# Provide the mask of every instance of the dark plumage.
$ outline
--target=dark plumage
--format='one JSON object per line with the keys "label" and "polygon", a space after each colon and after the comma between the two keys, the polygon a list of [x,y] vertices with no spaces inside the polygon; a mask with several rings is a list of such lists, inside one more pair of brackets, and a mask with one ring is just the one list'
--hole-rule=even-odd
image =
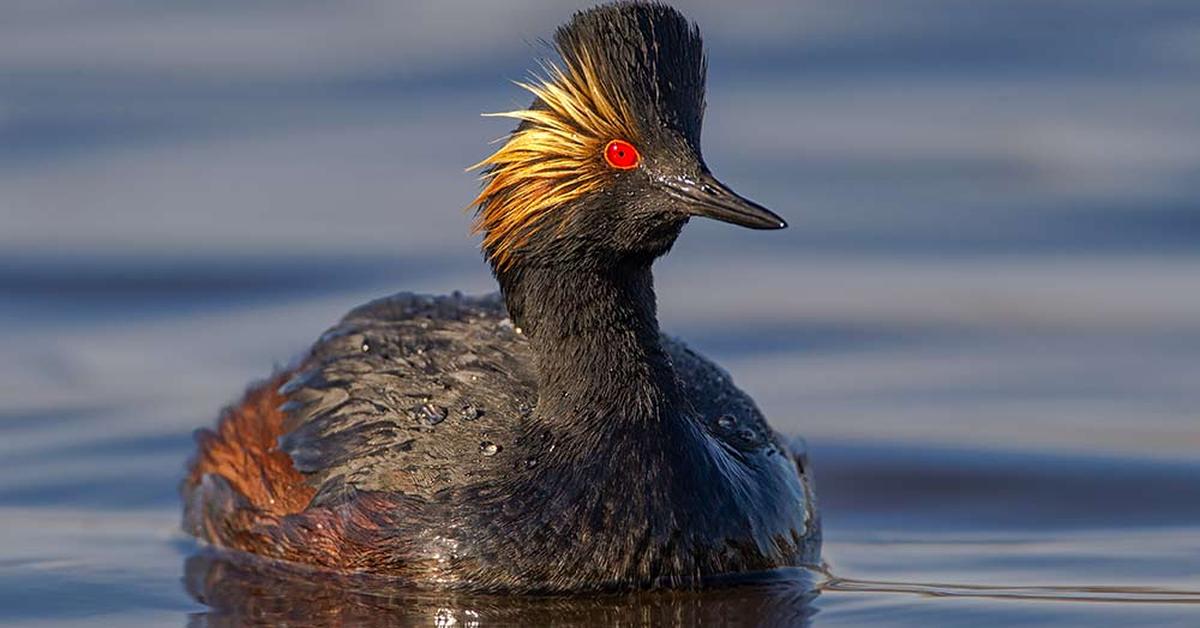
{"label": "dark plumage", "polygon": [[[253,391],[226,414],[217,432],[200,432],[199,451],[184,486],[187,531],[218,545],[327,568],[397,576],[417,584],[489,590],[559,591],[699,585],[708,577],[817,562],[820,534],[812,490],[799,453],[789,449],[724,371],[658,330],[650,266],[671,245],[689,216],[702,215],[761,229],[784,226],[777,216],[733,193],[710,176],[698,153],[703,105],[704,55],[697,30],[673,9],[657,4],[619,3],[581,13],[556,36],[566,69],[545,83],[531,110],[558,117],[526,115],[509,143],[492,163],[490,177],[511,177],[479,198],[487,254],[503,294],[484,298],[399,295],[357,308],[316,343],[295,369]],[[641,159],[633,169],[606,168],[597,148],[612,139],[633,140]],[[610,122],[597,115],[611,96],[628,110],[620,139],[601,134]],[[575,99],[556,103],[547,87],[576,81]],[[545,206],[514,205],[513,193],[545,201]],[[537,177],[524,176],[547,163],[568,165]],[[554,193],[584,179],[587,193]],[[572,129],[562,142],[557,129]]]}

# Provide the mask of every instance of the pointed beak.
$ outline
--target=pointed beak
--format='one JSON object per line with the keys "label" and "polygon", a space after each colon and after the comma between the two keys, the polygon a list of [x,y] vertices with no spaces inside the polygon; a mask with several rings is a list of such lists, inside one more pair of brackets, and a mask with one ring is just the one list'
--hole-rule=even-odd
{"label": "pointed beak", "polygon": [[669,194],[686,204],[688,215],[702,216],[753,229],[783,229],[788,224],[779,216],[759,204],[740,196],[707,172],[696,178],[675,178],[664,181]]}

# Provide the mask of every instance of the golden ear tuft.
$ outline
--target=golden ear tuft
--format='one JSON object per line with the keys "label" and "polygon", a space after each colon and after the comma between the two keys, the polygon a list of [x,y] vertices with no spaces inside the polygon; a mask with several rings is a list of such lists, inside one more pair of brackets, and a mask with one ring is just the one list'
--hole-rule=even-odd
{"label": "golden ear tuft", "polygon": [[495,266],[503,267],[511,263],[512,255],[538,229],[538,221],[547,214],[601,188],[610,174],[605,165],[604,150],[609,141],[618,138],[638,143],[638,129],[632,116],[613,86],[603,84],[597,77],[593,56],[584,50],[567,62],[565,70],[552,63],[543,63],[544,77],[516,84],[534,95],[536,99],[532,108],[484,115],[512,118],[523,122],[495,153],[470,168],[483,170],[483,188],[471,205],[477,212],[473,232],[484,234],[483,249]]}

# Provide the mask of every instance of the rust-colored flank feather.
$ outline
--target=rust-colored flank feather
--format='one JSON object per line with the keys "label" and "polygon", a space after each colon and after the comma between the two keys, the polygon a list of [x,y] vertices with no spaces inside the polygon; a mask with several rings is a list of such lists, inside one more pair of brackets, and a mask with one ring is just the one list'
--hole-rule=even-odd
{"label": "rust-colored flank feather", "polygon": [[210,474],[224,478],[238,494],[245,497],[255,509],[268,513],[282,515],[302,511],[315,492],[294,467],[291,458],[277,447],[277,438],[284,433],[284,413],[278,408],[285,400],[276,389],[290,376],[285,372],[252,388],[238,404],[225,410],[216,430],[199,430],[196,435],[198,447],[184,484],[189,487],[198,487],[204,476]]}
{"label": "rust-colored flank feather", "polygon": [[537,227],[538,219],[552,211],[598,190],[610,174],[603,157],[604,147],[612,139],[622,139],[638,144],[638,129],[633,116],[615,87],[600,79],[596,67],[597,56],[585,48],[564,56],[564,66],[543,62],[544,76],[516,84],[535,95],[535,103],[528,109],[486,114],[520,120],[522,124],[508,136],[500,149],[470,169],[483,169],[484,187],[471,204],[478,209],[473,230],[484,233],[483,248],[497,268],[508,266],[514,250],[520,247]]}

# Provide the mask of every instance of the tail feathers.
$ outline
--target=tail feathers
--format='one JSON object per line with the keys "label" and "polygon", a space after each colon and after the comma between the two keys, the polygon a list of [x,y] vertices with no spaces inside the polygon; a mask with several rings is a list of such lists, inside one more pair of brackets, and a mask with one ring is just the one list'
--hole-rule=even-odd
{"label": "tail feathers", "polygon": [[291,374],[283,373],[249,390],[239,404],[225,410],[215,430],[199,430],[195,436],[198,448],[181,487],[184,504],[183,526],[186,531],[217,546],[340,571],[369,571],[384,575],[407,576],[439,567],[441,559],[412,559],[413,547],[406,541],[416,535],[405,532],[414,520],[411,502],[402,495],[373,492],[360,493],[335,506],[310,505],[315,492],[293,465],[290,457],[275,446],[283,431],[284,417],[278,406],[285,400],[276,390]]}
{"label": "tail feathers", "polygon": [[285,400],[276,390],[289,376],[282,373],[248,391],[239,403],[225,410],[215,430],[198,430],[195,436],[197,450],[182,486],[185,505],[184,526],[187,531],[216,544],[237,547],[229,537],[240,527],[258,524],[304,510],[315,492],[294,467],[289,456],[276,448],[276,440],[282,435],[284,415],[278,408]]}

